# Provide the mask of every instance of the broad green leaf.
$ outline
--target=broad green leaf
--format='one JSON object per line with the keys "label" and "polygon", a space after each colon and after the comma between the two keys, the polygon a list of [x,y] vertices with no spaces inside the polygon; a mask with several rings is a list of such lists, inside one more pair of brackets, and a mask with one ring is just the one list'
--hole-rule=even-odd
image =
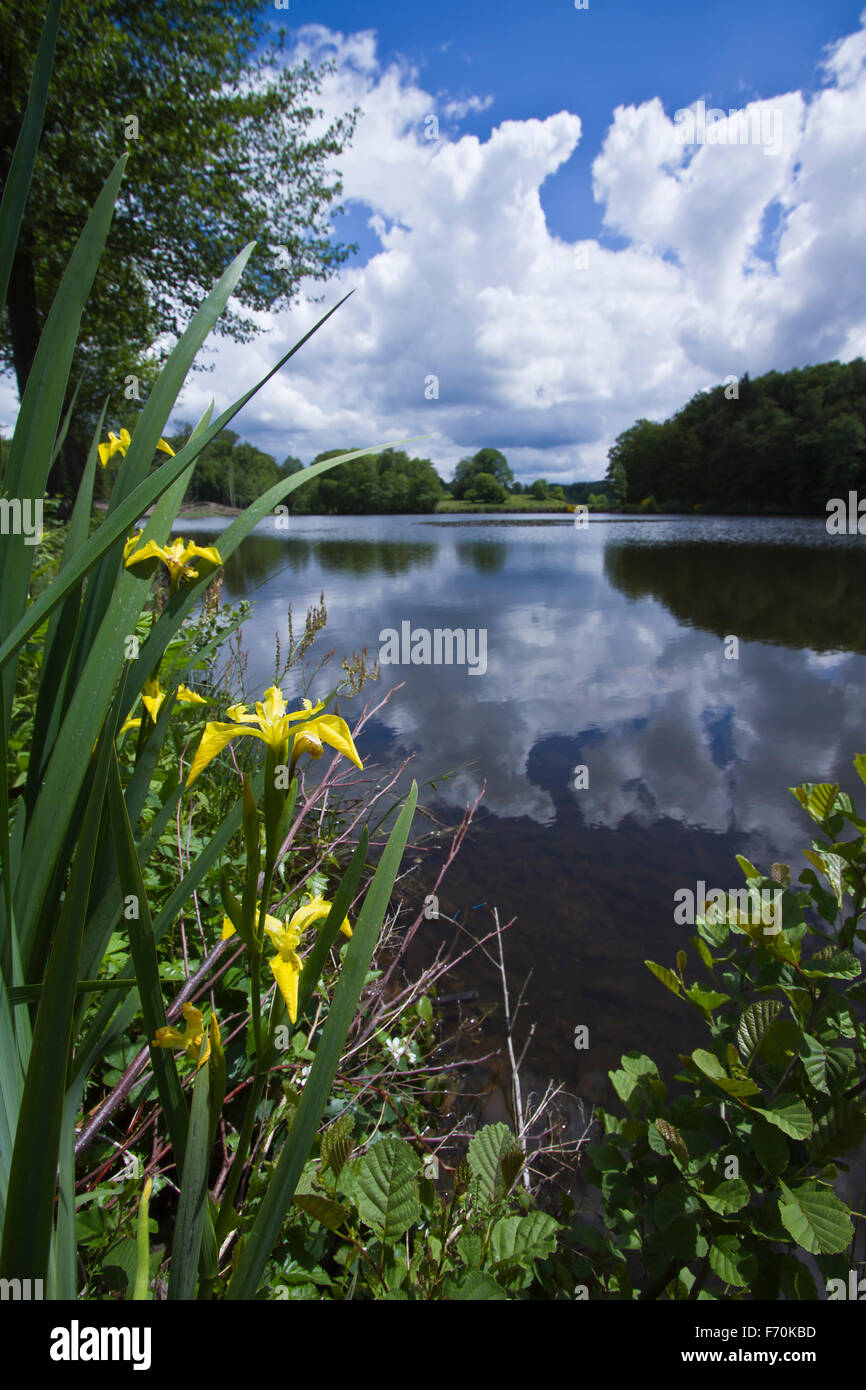
{"label": "broad green leaf", "polygon": [[808,799],[807,809],[814,819],[819,822],[826,822],[833,810],[839,790],[839,784],[820,783],[813,786]]}
{"label": "broad green leaf", "polygon": [[689,1164],[689,1153],[685,1142],[679,1129],[664,1118],[656,1118],[650,1128],[655,1128],[666,1146],[682,1164]]}
{"label": "broad green leaf", "polygon": [[757,1260],[752,1254],[745,1250],[736,1236],[727,1233],[716,1236],[709,1250],[709,1263],[713,1271],[725,1284],[741,1287],[750,1285],[757,1272]]}
{"label": "broad green leaf", "polygon": [[809,978],[831,978],[854,979],[861,975],[861,964],[854,953],[847,950],[834,950],[825,956],[823,952],[812,957],[805,966],[801,966],[802,974]]}
{"label": "broad green leaf", "polygon": [[803,1065],[810,1082],[815,1089],[829,1094],[829,1089],[827,1085],[827,1054],[825,1049],[816,1038],[804,1032],[802,1036],[800,1055]]}
{"label": "broad green leaf", "polygon": [[503,1160],[516,1149],[520,1152],[518,1142],[512,1132],[504,1123],[485,1126],[474,1135],[469,1145],[468,1158],[472,1173],[478,1184],[479,1195],[484,1202],[491,1203],[504,1195],[505,1186],[502,1168]]}
{"label": "broad green leaf", "polygon": [[522,1265],[527,1265],[537,1258],[546,1258],[555,1252],[560,1225],[552,1216],[535,1208],[524,1215],[512,1215],[501,1218],[495,1222],[492,1229],[489,1249],[492,1260],[496,1263],[513,1260]]}
{"label": "broad green leaf", "polygon": [[649,1076],[658,1077],[658,1067],[652,1059],[643,1053],[633,1051],[622,1055],[621,1060],[622,1069],[636,1077]]}
{"label": "broad green leaf", "polygon": [[729,1077],[716,1056],[705,1049],[697,1048],[691,1055],[694,1062],[702,1073],[712,1081],[729,1096],[736,1098],[758,1093],[759,1088],[749,1077]]}
{"label": "broad green leaf", "polygon": [[814,1163],[820,1163],[832,1158],[840,1159],[861,1144],[866,1137],[866,1114],[852,1099],[840,1099],[815,1124],[809,1145],[810,1160]]}
{"label": "broad green leaf", "polygon": [[310,1217],[318,1221],[333,1233],[338,1234],[347,1223],[350,1215],[348,1208],[337,1202],[315,1193],[296,1193],[293,1200],[295,1205],[305,1212]]}
{"label": "broad green leaf", "polygon": [[776,1098],[771,1107],[753,1106],[754,1110],[791,1139],[806,1139],[812,1134],[814,1122],[811,1114],[804,1101],[794,1094],[782,1094]]}
{"label": "broad green leaf", "polygon": [[393,1134],[377,1143],[363,1157],[355,1178],[354,1193],[360,1219],[380,1239],[390,1243],[397,1240],[420,1218],[421,1207],[416,1176],[422,1165],[409,1143]]}
{"label": "broad green leaf", "polygon": [[713,1188],[699,1193],[702,1200],[714,1211],[722,1215],[727,1215],[739,1210],[748,1203],[750,1194],[748,1186],[742,1178],[725,1179],[716,1184]]}
{"label": "broad green leaf", "polygon": [[850,1243],[854,1234],[849,1209],[833,1192],[809,1181],[790,1189],[784,1182],[780,1182],[781,1193],[778,1202],[781,1221],[796,1242],[811,1254],[830,1254],[844,1251]]}
{"label": "broad green leaf", "polygon": [[755,1120],[751,1133],[751,1144],[758,1159],[767,1172],[776,1177],[785,1171],[790,1161],[790,1151],[786,1140],[778,1128],[759,1117]]}
{"label": "broad green leaf", "polygon": [[337,1178],[352,1152],[354,1145],[352,1137],[354,1126],[353,1116],[346,1112],[324,1131],[321,1141],[320,1157],[323,1169],[330,1169]]}
{"label": "broad green leaf", "polygon": [[711,1015],[714,1010],[718,1008],[724,1003],[729,1002],[730,996],[716,991],[706,990],[696,984],[692,984],[686,992],[686,997],[700,1010],[706,1015]]}
{"label": "broad green leaf", "polygon": [[471,1269],[458,1275],[448,1277],[443,1284],[443,1298],[450,1300],[495,1301],[510,1301],[507,1292],[489,1275],[479,1270]]}
{"label": "broad green leaf", "polygon": [[737,1044],[741,1055],[746,1065],[750,1064],[760,1047],[762,1041],[782,1007],[778,1001],[763,999],[749,1006],[741,1015],[737,1030]]}

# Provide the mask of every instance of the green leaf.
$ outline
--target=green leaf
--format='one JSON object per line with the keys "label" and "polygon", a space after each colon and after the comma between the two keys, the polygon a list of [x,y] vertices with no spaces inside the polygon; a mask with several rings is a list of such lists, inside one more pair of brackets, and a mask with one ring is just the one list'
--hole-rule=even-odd
{"label": "green leaf", "polygon": [[853,952],[846,950],[834,950],[822,960],[823,953],[819,953],[808,961],[807,966],[801,967],[803,975],[809,978],[832,978],[855,979],[861,974],[861,964]]}
{"label": "green leaf", "polygon": [[670,991],[679,997],[683,994],[680,982],[677,976],[669,969],[654,962],[649,960],[645,960],[644,964]]}
{"label": "green leaf", "polygon": [[749,1065],[759,1050],[762,1041],[782,1007],[778,1001],[763,999],[749,1006],[741,1015],[737,1030],[737,1044],[741,1055],[745,1063]]}
{"label": "green leaf", "polygon": [[483,1201],[491,1204],[505,1194],[505,1185],[502,1168],[504,1160],[516,1150],[520,1152],[519,1144],[509,1128],[503,1122],[484,1127],[475,1134],[470,1142],[468,1153],[468,1159],[473,1176],[477,1180],[479,1195]]}
{"label": "green leaf", "polygon": [[[80,322],[109,230],[116,199],[128,155],[124,154],[114,167],[96,201],[73,252],[48,315],[21,402],[4,477],[4,487],[8,497],[41,498],[44,494],[53,444],[60,418]],[[25,610],[35,547],[28,545],[23,534],[6,536],[0,558],[0,631],[8,634]],[[6,679],[7,717],[11,706],[12,687]]]}
{"label": "green leaf", "polygon": [[790,1151],[787,1143],[780,1130],[761,1118],[757,1118],[751,1130],[751,1144],[759,1161],[767,1172],[773,1176],[777,1176],[785,1171],[790,1161]]}
{"label": "green leaf", "polygon": [[6,180],[0,211],[0,312],[5,307],[6,297],[42,129],[61,10],[60,0],[50,0],[33,68],[28,103]]}
{"label": "green leaf", "polygon": [[443,1297],[448,1300],[499,1301],[509,1301],[507,1292],[489,1275],[479,1270],[471,1269],[457,1276],[449,1276],[445,1281],[443,1287]]}
{"label": "green leaf", "polygon": [[786,1093],[777,1097],[772,1106],[766,1108],[754,1106],[754,1110],[790,1138],[797,1140],[807,1138],[812,1134],[814,1121],[806,1104],[796,1094]]}
{"label": "green leaf", "polygon": [[724,1003],[729,1002],[730,996],[716,991],[706,990],[694,983],[686,992],[686,997],[700,1010],[709,1017],[714,1010],[718,1008]]}
{"label": "green leaf", "polygon": [[810,1159],[814,1163],[819,1163],[832,1159],[841,1159],[851,1150],[857,1148],[866,1138],[866,1115],[852,1099],[841,1099],[834,1104],[829,1111],[816,1122],[809,1146]]}
{"label": "green leaf", "polygon": [[235,1300],[252,1298],[278,1235],[314,1139],[335,1076],[348,1031],[356,1011],[408,837],[418,795],[417,784],[413,781],[409,795],[385,846],[343,958],[342,969],[312,1067],[290,1129],[257,1216],[228,1289],[228,1298]]}
{"label": "green leaf", "polygon": [[839,790],[839,784],[820,783],[813,786],[808,799],[807,809],[812,817],[817,821],[823,823],[828,819],[833,810]]}
{"label": "green leaf", "polygon": [[735,1178],[720,1181],[713,1189],[704,1191],[699,1194],[702,1200],[714,1211],[722,1215],[727,1215],[739,1210],[748,1203],[750,1194],[748,1186],[742,1178]]}
{"label": "green leaf", "polygon": [[321,1141],[320,1157],[323,1169],[330,1169],[337,1178],[352,1152],[354,1145],[352,1135],[354,1128],[354,1119],[350,1113],[345,1113],[324,1131]]}
{"label": "green leaf", "polygon": [[715,1274],[726,1284],[741,1287],[750,1285],[757,1272],[757,1260],[752,1254],[745,1250],[737,1237],[732,1234],[721,1234],[715,1238],[708,1255],[710,1266]]}
{"label": "green leaf", "polygon": [[388,1242],[395,1241],[420,1219],[421,1207],[416,1176],[422,1165],[409,1143],[392,1134],[376,1144],[363,1157],[355,1178],[354,1193],[360,1219],[378,1238]]}
{"label": "green leaf", "polygon": [[729,1077],[716,1056],[705,1049],[698,1048],[693,1051],[691,1058],[701,1072],[718,1086],[726,1094],[734,1098],[742,1097],[759,1092],[759,1087],[748,1077]]}
{"label": "green leaf", "polygon": [[293,1200],[295,1205],[335,1234],[339,1234],[342,1228],[347,1224],[350,1214],[348,1209],[339,1203],[315,1193],[296,1194]]}
{"label": "green leaf", "polygon": [[816,1038],[804,1032],[802,1036],[800,1055],[804,1068],[813,1087],[829,1095],[826,1076],[827,1072],[827,1054],[825,1049]]}
{"label": "green leaf", "polygon": [[746,879],[756,879],[762,877],[759,870],[747,859],[738,854],[735,857]]}
{"label": "green leaf", "polygon": [[319,982],[324,964],[354,899],[366,859],[369,838],[368,829],[363,826],[358,843],[332,902],[332,906],[327,918],[320,927],[313,945],[305,958],[299,984],[298,1018],[302,1019]]}
{"label": "green leaf", "polygon": [[705,941],[699,936],[695,935],[690,939],[707,970],[713,975],[715,963],[711,953]]}
{"label": "green leaf", "polygon": [[689,1153],[685,1142],[681,1133],[677,1127],[663,1118],[656,1118],[650,1128],[655,1128],[666,1146],[682,1164],[689,1164]]}
{"label": "green leaf", "polygon": [[831,1254],[844,1251],[853,1239],[853,1229],[849,1209],[834,1193],[811,1182],[801,1184],[794,1188],[788,1188],[784,1182],[780,1182],[781,1194],[778,1202],[781,1221],[796,1242],[811,1254]]}
{"label": "green leaf", "polygon": [[167,1025],[155,943],[147,896],[123,797],[116,753],[112,740],[112,767],[108,782],[110,818],[120,883],[124,896],[135,900],[138,915],[129,918],[127,923],[141,1009],[150,1046],[150,1056],[178,1170],[183,1171],[189,1115],[178,1077],[176,1063],[171,1050],[152,1045],[158,1029]]}
{"label": "green leaf", "polygon": [[660,1230],[664,1230],[675,1220],[681,1217],[691,1215],[700,1210],[700,1203],[689,1187],[683,1182],[666,1183],[660,1190],[653,1206],[655,1223]]}
{"label": "green leaf", "polygon": [[47,1278],[54,1213],[54,1201],[68,1057],[71,1052],[75,989],[90,884],[103,808],[103,799],[113,748],[114,726],[104,728],[98,751],[97,767],[86,808],[80,838],[46,972],[19,1109],[8,1178],[0,1272],[4,1278]]}
{"label": "green leaf", "polygon": [[[190,1300],[194,1297],[204,1221],[207,1210],[207,1183],[210,1146],[209,1070],[206,1064],[199,1067],[193,1085],[193,1098],[183,1165],[183,1170],[169,1273],[168,1300]],[[206,1047],[206,1038],[201,1046]]]}
{"label": "green leaf", "polygon": [[552,1216],[537,1209],[534,1209],[525,1215],[512,1215],[501,1218],[495,1222],[492,1229],[489,1248],[492,1260],[496,1263],[513,1260],[524,1266],[531,1264],[536,1258],[546,1258],[555,1252],[560,1225]]}

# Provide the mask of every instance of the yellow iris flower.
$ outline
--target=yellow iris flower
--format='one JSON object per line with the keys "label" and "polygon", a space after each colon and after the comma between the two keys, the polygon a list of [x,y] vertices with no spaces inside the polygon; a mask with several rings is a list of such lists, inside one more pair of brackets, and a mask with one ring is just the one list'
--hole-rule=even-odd
{"label": "yellow iris flower", "polygon": [[183,1032],[170,1025],[158,1029],[152,1046],[181,1048],[201,1067],[208,1059],[211,1049],[210,1035],[205,1054],[200,1059],[200,1051],[204,1036],[203,1017],[202,1012],[190,1003],[184,1003],[181,1008],[187,1024]]}
{"label": "yellow iris flower", "polygon": [[[152,722],[156,723],[159,710],[166,697],[166,693],[160,690],[158,678],[148,678],[144,683],[142,695],[142,702],[149,714]],[[175,699],[180,703],[207,703],[206,699],[182,684],[178,685]],[[134,718],[128,717],[120,731],[121,735],[131,728],[141,727],[141,717]]]}
{"label": "yellow iris flower", "polygon": [[302,751],[315,758],[321,756],[325,744],[333,747],[362,771],[363,767],[346,722],[337,715],[317,715],[324,706],[324,701],[313,707],[308,699],[303,700],[304,709],[287,713],[285,700],[279,688],[272,686],[266,691],[263,702],[256,702],[255,713],[248,713],[244,704],[230,706],[226,713],[232,723],[207,723],[185,784],[189,787],[202,771],[235,737],[247,734],[258,738],[275,753],[279,762],[284,763],[293,720],[308,720],[296,735],[293,750],[293,763]]}
{"label": "yellow iris flower", "polygon": [[[302,963],[296,949],[305,930],[316,922],[328,917],[332,904],[318,895],[294,912],[292,916],[283,922],[268,913],[265,917],[264,928],[277,952],[269,963],[279,989],[284,999],[291,1022],[297,1022],[298,989]],[[235,928],[230,919],[225,916],[220,940],[225,940],[235,933]],[[352,934],[351,927],[347,916],[339,929],[349,938]]]}
{"label": "yellow iris flower", "polygon": [[179,537],[167,546],[159,546],[152,540],[139,547],[139,542],[142,532],[138,532],[128,539],[124,547],[124,566],[130,568],[141,565],[143,574],[152,573],[159,562],[164,563],[169,571],[172,590],[176,588],[181,580],[197,579],[200,572],[189,563],[196,557],[200,557],[213,567],[221,565],[222,561],[218,550],[215,546],[199,547],[192,542],[186,543]]}
{"label": "yellow iris flower", "polygon": [[[117,451],[124,457],[131,442],[130,432],[122,427],[118,436],[109,431],[109,442],[100,444],[98,448],[100,463],[104,468]],[[175,452],[165,440],[160,439],[157,445],[157,449],[161,450],[170,456],[174,456]]]}

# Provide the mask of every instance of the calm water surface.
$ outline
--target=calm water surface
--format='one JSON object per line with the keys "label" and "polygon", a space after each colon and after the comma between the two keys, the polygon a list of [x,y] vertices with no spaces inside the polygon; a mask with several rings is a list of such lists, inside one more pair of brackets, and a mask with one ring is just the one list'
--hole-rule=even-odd
{"label": "calm water surface", "polygon": [[[489,903],[517,921],[504,940],[513,985],[533,969],[520,1022],[537,1024],[527,1061],[531,1078],[560,1077],[578,1095],[603,1099],[605,1071],[637,1045],[668,1066],[703,1038],[701,1022],[648,974],[646,957],[670,964],[693,930],[673,923],[674,891],[703,879],[709,888],[741,886],[735,852],[767,868],[776,859],[804,869],[809,825],[788,789],[800,781],[837,781],[853,795],[864,792],[851,761],[866,748],[866,543],[859,537],[829,537],[822,522],[686,518],[631,521],[598,519],[583,529],[545,519],[502,525],[499,518],[291,518],[288,532],[264,522],[226,565],[225,598],[250,600],[248,691],[259,691],[273,680],[275,631],[285,641],[288,603],[297,620],[324,590],[329,619],[321,648],[378,655],[383,629],[486,629],[486,671],[446,665],[383,665],[381,679],[343,712],[351,722],[366,700],[404,682],[361,741],[361,758],[384,769],[412,753],[411,774],[424,784],[426,801],[451,823],[486,784],[478,826],[445,882],[440,908],[477,929],[486,924]],[[500,998],[495,975],[478,969],[457,983],[473,983],[492,1005]],[[430,858],[418,870],[418,893],[428,892],[436,873]],[[215,523],[185,522],[184,531],[216,538]],[[578,1024],[589,1027],[589,1051],[573,1047]],[[430,920],[431,949],[450,928]],[[724,657],[728,636],[739,637],[739,659]],[[589,787],[575,788],[577,767],[587,768]]]}

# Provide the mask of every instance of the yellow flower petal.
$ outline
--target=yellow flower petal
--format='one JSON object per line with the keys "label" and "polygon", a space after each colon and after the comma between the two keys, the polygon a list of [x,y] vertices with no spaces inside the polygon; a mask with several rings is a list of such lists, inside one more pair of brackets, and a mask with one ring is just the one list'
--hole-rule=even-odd
{"label": "yellow flower petal", "polygon": [[119,436],[109,431],[109,442],[98,445],[98,452],[101,465],[105,467],[110,459],[118,451],[124,456],[132,440],[127,429],[121,429]]}
{"label": "yellow flower petal", "polygon": [[166,453],[170,456],[175,456],[175,452],[173,449],[164,439],[159,439],[157,446],[157,450],[160,450]]}
{"label": "yellow flower petal", "polygon": [[322,756],[324,749],[321,739],[307,728],[301,730],[296,734],[293,745],[293,759],[295,760],[304,753],[314,759],[318,759]]}
{"label": "yellow flower petal", "polygon": [[201,696],[181,683],[177,688],[176,698],[179,703],[208,703],[207,699]]}
{"label": "yellow flower petal", "polygon": [[171,1026],[165,1026],[158,1029],[152,1045],[162,1047],[180,1047],[194,1060],[202,1066],[210,1054],[210,1039],[208,1038],[207,1048],[203,1057],[199,1057],[204,1036],[203,1019],[202,1012],[190,1003],[183,1003],[182,1008],[187,1028],[182,1032]]}
{"label": "yellow flower petal", "polygon": [[164,692],[159,689],[158,678],[145,680],[142,696],[142,702],[150,715],[152,722],[156,723],[159,710],[166,697]]}
{"label": "yellow flower petal", "polygon": [[[301,906],[293,915],[289,924],[289,928],[294,928],[300,933],[313,924],[326,918],[329,914],[332,906],[331,902],[325,900],[321,895],[317,895],[309,902]],[[352,932],[347,916],[341,925],[340,929],[346,936],[351,937]]]}
{"label": "yellow flower petal", "polygon": [[322,715],[313,721],[300,732],[315,734],[322,742],[332,747],[352,762],[359,770],[363,770],[363,765],[357,752],[347,724],[341,717],[334,715]]}
{"label": "yellow flower petal", "polygon": [[211,722],[206,725],[186,781],[186,786],[189,787],[205,768],[235,737],[247,734],[261,737],[259,731],[242,725]]}
{"label": "yellow flower petal", "polygon": [[300,962],[293,952],[291,958],[287,958],[282,955],[277,955],[270,960],[270,967],[285,1002],[291,1023],[297,1022],[298,990],[300,974]]}

